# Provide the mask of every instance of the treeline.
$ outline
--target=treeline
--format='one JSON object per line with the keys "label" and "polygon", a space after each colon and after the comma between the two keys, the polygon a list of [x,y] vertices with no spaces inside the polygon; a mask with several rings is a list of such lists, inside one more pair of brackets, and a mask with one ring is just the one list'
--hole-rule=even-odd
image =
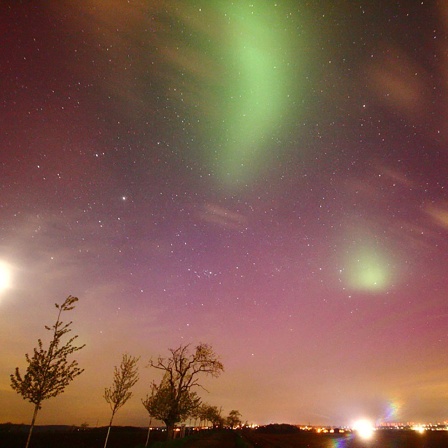
{"label": "treeline", "polygon": [[[236,410],[232,410],[227,417],[223,417],[220,408],[202,402],[196,390],[202,387],[199,380],[204,376],[219,377],[224,370],[223,365],[210,345],[202,343],[193,348],[188,345],[181,345],[177,348],[169,350],[170,356],[150,360],[149,366],[164,373],[160,383],[152,382],[146,397],[141,400],[150,418],[145,447],[148,443],[152,419],[163,421],[167,428],[167,439],[173,439],[175,424],[191,419],[202,423],[209,422],[214,426],[235,428],[241,425],[241,414]],[[28,448],[38,412],[41,408],[43,401],[63,393],[66,387],[78,376],[84,372],[79,366],[76,360],[70,360],[73,354],[86,346],[74,344],[79,335],[69,337],[72,322],[63,323],[62,314],[74,309],[78,298],[69,295],[61,305],[55,304],[58,311],[56,322],[52,327],[44,326],[53,335],[47,349],[39,338],[37,348],[33,348],[33,356],[25,355],[27,366],[23,376],[18,367],[11,376],[11,387],[25,399],[34,404],[34,410],[25,448]],[[139,358],[123,353],[120,365],[114,368],[112,385],[104,390],[103,398],[110,405],[111,415],[104,443],[106,448],[114,418],[119,409],[133,396],[132,389],[139,380],[138,367]]]}

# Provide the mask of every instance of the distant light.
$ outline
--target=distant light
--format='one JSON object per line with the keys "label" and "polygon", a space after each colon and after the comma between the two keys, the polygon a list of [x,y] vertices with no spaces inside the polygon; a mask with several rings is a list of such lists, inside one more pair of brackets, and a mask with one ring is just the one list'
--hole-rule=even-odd
{"label": "distant light", "polygon": [[373,424],[369,421],[364,419],[362,420],[358,420],[353,426],[353,428],[362,439],[368,439],[372,438],[375,428]]}
{"label": "distant light", "polygon": [[411,428],[417,432],[422,433],[424,433],[426,429],[423,425],[422,425],[416,425]]}
{"label": "distant light", "polygon": [[0,261],[0,292],[11,287],[11,267],[6,263],[2,261]]}

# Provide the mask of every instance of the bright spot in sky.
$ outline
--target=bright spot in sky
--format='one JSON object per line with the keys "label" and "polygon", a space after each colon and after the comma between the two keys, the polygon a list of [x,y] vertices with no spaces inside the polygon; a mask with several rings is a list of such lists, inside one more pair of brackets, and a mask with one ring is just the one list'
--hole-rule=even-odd
{"label": "bright spot in sky", "polygon": [[353,428],[362,439],[368,439],[372,438],[375,428],[373,424],[368,420],[362,419],[354,423]]}
{"label": "bright spot in sky", "polygon": [[0,292],[10,287],[11,285],[11,269],[9,265],[6,262],[0,261]]}
{"label": "bright spot in sky", "polygon": [[350,286],[358,290],[373,291],[380,291],[386,289],[390,281],[390,274],[388,271],[388,261],[384,254],[381,254],[375,247],[371,247],[367,246],[356,248],[348,254],[350,258],[348,258],[347,268],[348,281]]}

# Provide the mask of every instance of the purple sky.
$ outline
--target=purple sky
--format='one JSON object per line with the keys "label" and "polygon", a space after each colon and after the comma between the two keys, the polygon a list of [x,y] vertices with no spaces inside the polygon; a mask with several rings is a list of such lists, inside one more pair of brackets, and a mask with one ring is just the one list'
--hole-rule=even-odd
{"label": "purple sky", "polygon": [[0,421],[29,422],[33,408],[10,388],[9,374],[18,366],[25,369],[25,358],[56,318],[55,305],[71,294],[81,299],[68,317],[85,348],[76,356],[85,372],[58,397],[45,402],[37,423],[107,425],[110,411],[102,396],[123,353],[140,356],[140,378],[130,402],[116,415],[116,424],[146,425],[147,415],[140,401],[160,374],[145,367],[149,359],[183,344],[210,343],[220,356],[226,371],[219,379],[203,381],[210,393],[200,392],[205,402],[223,408],[224,415],[237,408],[248,422],[347,424],[361,416],[377,421],[442,421],[448,419],[448,181],[448,9],[439,2],[345,2],[337,8],[332,1],[244,2],[208,1],[100,2],[94,0],[74,6],[70,1],[45,3],[6,1],[0,6],[1,46],[0,270],[11,277],[0,293],[0,330],[2,346],[0,365]]}

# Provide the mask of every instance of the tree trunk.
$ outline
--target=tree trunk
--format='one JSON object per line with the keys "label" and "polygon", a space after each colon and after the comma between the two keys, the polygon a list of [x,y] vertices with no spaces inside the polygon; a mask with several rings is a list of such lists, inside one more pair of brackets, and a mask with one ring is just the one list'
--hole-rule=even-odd
{"label": "tree trunk", "polygon": [[165,421],[167,428],[167,440],[172,440],[174,437],[174,428],[175,424],[173,423],[166,423]]}
{"label": "tree trunk", "polygon": [[151,417],[149,422],[147,436],[145,446],[146,448],[148,445],[151,429],[151,426],[152,420]]}
{"label": "tree trunk", "polygon": [[35,406],[31,424],[30,427],[28,436],[25,448],[28,448],[35,423],[36,417],[39,409],[40,403],[36,404],[35,405]]}
{"label": "tree trunk", "polygon": [[107,446],[109,436],[112,424],[112,423],[114,416],[114,412],[113,412],[110,420],[109,425],[107,432],[105,441],[104,446],[104,448],[108,447]]}

